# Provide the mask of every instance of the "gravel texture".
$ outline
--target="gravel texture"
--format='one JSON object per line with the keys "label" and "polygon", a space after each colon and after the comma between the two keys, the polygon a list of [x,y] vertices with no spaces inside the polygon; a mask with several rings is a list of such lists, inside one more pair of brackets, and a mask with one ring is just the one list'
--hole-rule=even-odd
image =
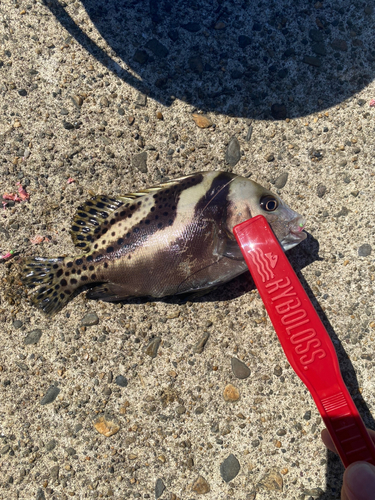
{"label": "gravel texture", "polygon": [[[332,336],[346,383],[367,425],[375,428],[371,413],[375,406],[373,345],[375,334],[374,285],[375,281],[374,228],[375,171],[373,162],[375,109],[368,105],[374,96],[375,24],[373,4],[349,0],[308,3],[304,0],[282,0],[275,2],[184,0],[134,1],[116,0],[3,0],[0,4],[0,201],[7,203],[0,216],[0,252],[16,251],[11,261],[0,260],[0,402],[0,499],[128,499],[193,500],[201,495],[210,500],[338,498],[343,470],[338,458],[326,451],[319,437],[323,423],[308,392],[288,364],[248,273],[206,296],[182,302],[175,299],[153,302],[142,300],[121,304],[88,301],[82,293],[50,320],[30,306],[19,279],[19,263],[24,256],[78,255],[68,234],[76,208],[93,194],[119,195],[199,170],[226,170],[247,176],[278,192],[289,205],[307,218],[308,239],[287,254]],[[19,181],[30,195],[29,201],[5,200],[4,193],[17,193]]]}

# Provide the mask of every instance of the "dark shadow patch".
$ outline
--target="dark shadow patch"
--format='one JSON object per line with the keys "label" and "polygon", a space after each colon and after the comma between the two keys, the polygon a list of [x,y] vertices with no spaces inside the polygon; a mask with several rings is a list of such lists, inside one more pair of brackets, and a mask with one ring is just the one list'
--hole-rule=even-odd
{"label": "dark shadow patch", "polygon": [[[349,0],[333,3],[324,1],[319,9],[303,0],[280,0],[274,3],[228,0],[224,2],[188,0],[82,0],[82,4],[95,27],[113,51],[111,57],[91,39],[89,32],[77,24],[79,14],[70,15],[60,2],[43,1],[69,33],[94,57],[106,68],[132,87],[167,105],[171,104],[175,97],[204,110],[260,119],[281,119],[306,115],[335,105],[357,94],[374,78],[375,56],[373,35],[374,22],[370,6],[353,9]],[[91,74],[86,76],[88,82],[101,76]],[[140,78],[133,76],[127,67],[131,68]]]}

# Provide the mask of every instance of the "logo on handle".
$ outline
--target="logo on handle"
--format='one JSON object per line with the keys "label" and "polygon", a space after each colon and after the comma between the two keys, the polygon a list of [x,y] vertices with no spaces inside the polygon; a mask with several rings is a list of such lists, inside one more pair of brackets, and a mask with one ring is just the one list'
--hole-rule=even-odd
{"label": "logo on handle", "polygon": [[272,252],[267,253],[263,253],[260,249],[255,248],[249,253],[257,270],[261,278],[263,283],[271,279],[275,276],[272,271],[275,267],[278,260],[278,256],[273,254]]}

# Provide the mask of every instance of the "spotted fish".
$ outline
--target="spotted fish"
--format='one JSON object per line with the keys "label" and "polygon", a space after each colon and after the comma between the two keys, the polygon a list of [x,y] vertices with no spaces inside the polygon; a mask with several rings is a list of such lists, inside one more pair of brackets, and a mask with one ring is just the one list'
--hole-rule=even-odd
{"label": "spotted fish", "polygon": [[282,246],[286,251],[305,239],[306,235],[302,230],[306,222],[276,195],[249,179],[228,172],[199,172],[137,192],[114,198],[110,196],[97,196],[87,201],[78,209],[73,221],[71,233],[74,244],[82,251],[79,256],[50,258],[36,257],[26,261],[24,267],[24,283],[32,289],[31,301],[46,314],[51,315],[61,310],[66,303],[85,288],[88,298],[109,301],[120,301],[128,298],[146,296],[159,297],[209,289],[225,283],[248,270],[233,234],[233,226],[261,213],[266,217]]}

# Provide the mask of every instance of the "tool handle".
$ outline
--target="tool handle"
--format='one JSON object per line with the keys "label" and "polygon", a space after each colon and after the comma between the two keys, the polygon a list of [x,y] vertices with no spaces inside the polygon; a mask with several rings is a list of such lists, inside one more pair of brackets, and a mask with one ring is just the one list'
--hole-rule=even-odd
{"label": "tool handle", "polygon": [[308,388],[322,417],[345,467],[356,461],[366,461],[375,465],[375,447],[366,429],[355,405],[342,379],[337,357],[333,344],[317,313],[264,216],[257,216],[234,227],[234,234],[275,329],[283,349],[293,369]]}

